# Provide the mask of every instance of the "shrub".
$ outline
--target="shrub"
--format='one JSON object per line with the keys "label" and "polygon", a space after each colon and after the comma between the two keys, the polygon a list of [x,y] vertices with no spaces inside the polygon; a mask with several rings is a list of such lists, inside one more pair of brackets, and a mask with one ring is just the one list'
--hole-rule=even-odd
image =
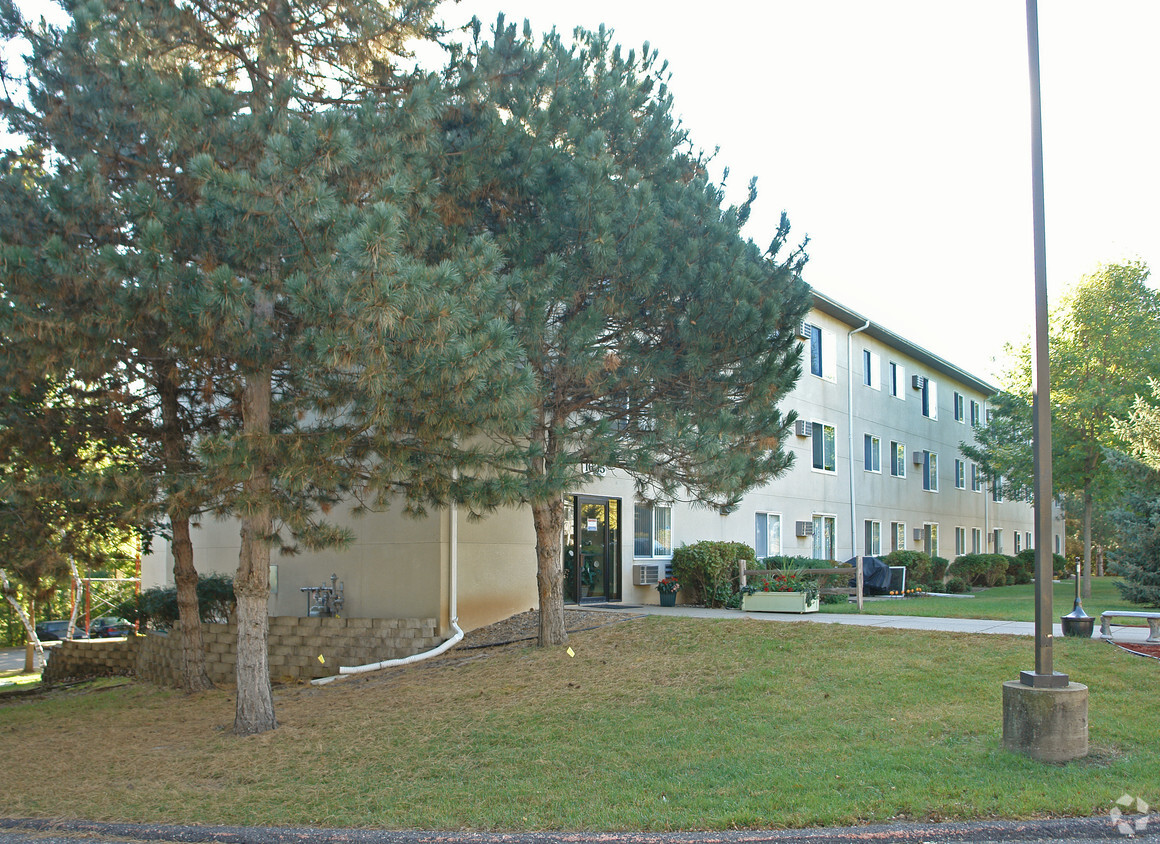
{"label": "shrub", "polygon": [[687,591],[689,601],[712,607],[724,607],[736,590],[735,585],[740,573],[738,563],[742,562],[748,568],[757,559],[754,550],[742,542],[702,541],[675,549],[672,562],[672,571]]}
{"label": "shrub", "polygon": [[945,588],[947,593],[956,594],[961,594],[967,592],[969,588],[967,582],[960,577],[952,576],[947,582]]}
{"label": "shrub", "polygon": [[912,582],[922,584],[930,583],[932,571],[932,560],[926,553],[917,551],[895,550],[881,559],[891,566],[905,566],[907,571],[906,579],[908,583]]}
{"label": "shrub", "polygon": [[844,594],[831,594],[822,594],[820,598],[820,604],[845,604],[849,602],[849,597]]}
{"label": "shrub", "polygon": [[931,568],[930,581],[931,585],[939,585],[946,577],[949,566],[949,560],[938,556],[934,556],[931,561]]}
{"label": "shrub", "polygon": [[[1035,548],[1028,548],[1021,551],[1016,557],[1010,558],[1012,562],[1008,573],[1015,577],[1018,584],[1024,584],[1032,582],[1034,576],[1035,558]],[[1053,576],[1057,578],[1065,575],[1068,569],[1067,559],[1063,556],[1058,554],[1052,554]]]}
{"label": "shrub", "polygon": [[[175,586],[151,588],[116,606],[113,614],[132,622],[139,622],[143,627],[147,624],[156,630],[167,630],[175,627],[179,619]],[[232,578],[221,574],[200,576],[197,588],[200,619],[204,622],[225,621],[232,617],[235,605]]]}
{"label": "shrub", "polygon": [[964,579],[970,586],[985,586],[990,587],[1006,583],[1009,558],[1000,554],[969,554],[958,557],[950,566],[951,575]]}

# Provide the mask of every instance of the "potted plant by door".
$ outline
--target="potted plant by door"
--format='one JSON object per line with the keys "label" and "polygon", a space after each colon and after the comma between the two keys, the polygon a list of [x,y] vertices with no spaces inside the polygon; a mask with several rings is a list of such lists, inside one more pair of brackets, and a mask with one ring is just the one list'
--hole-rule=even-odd
{"label": "potted plant by door", "polygon": [[679,581],[674,577],[666,577],[659,582],[656,587],[659,594],[660,602],[660,606],[665,607],[675,607],[676,599],[676,594],[680,588]]}
{"label": "potted plant by door", "polygon": [[816,579],[793,571],[775,572],[745,587],[742,602],[742,610],[746,611],[800,613],[817,612],[819,607],[819,587]]}

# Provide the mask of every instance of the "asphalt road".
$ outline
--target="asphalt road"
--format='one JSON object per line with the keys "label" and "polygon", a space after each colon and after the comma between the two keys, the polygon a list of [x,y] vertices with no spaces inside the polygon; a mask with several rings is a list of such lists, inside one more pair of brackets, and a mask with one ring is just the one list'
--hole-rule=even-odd
{"label": "asphalt road", "polygon": [[1152,814],[1146,827],[1130,837],[1119,832],[1110,817],[1025,821],[991,821],[974,823],[906,824],[807,830],[652,833],[591,833],[579,832],[487,833],[288,828],[260,828],[107,824],[77,821],[0,820],[0,844],[76,844],[89,841],[98,844],[127,844],[162,841],[186,844],[589,844],[750,844],[802,842],[809,844],[863,844],[869,842],[929,844],[1068,841],[1080,844],[1119,844],[1126,841],[1160,842],[1160,814]]}
{"label": "asphalt road", "polygon": [[10,648],[0,649],[0,672],[3,672],[23,669],[25,662],[25,649],[22,647],[18,648]]}

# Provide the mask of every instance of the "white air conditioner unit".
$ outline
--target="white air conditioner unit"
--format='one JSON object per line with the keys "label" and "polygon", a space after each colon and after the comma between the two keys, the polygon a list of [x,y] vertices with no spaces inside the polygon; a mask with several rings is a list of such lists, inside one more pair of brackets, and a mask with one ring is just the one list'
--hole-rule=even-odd
{"label": "white air conditioner unit", "polygon": [[654,586],[660,581],[660,566],[655,564],[637,564],[633,566],[633,579],[634,585],[641,586]]}
{"label": "white air conditioner unit", "polygon": [[925,463],[924,455],[924,451],[914,451],[912,455],[913,462],[917,465],[921,465]]}
{"label": "white air conditioner unit", "polygon": [[924,376],[918,375],[912,375],[912,387],[916,390],[922,390],[926,385],[927,380]]}
{"label": "white air conditioner unit", "polygon": [[812,436],[812,423],[801,419],[795,421],[795,435],[801,437],[808,437]]}
{"label": "white air conditioner unit", "polygon": [[797,337],[803,339],[809,339],[810,335],[810,327],[805,321],[797,324],[796,333]]}
{"label": "white air conditioner unit", "polygon": [[797,537],[801,537],[812,536],[814,532],[814,525],[812,521],[797,521],[795,524],[795,533]]}

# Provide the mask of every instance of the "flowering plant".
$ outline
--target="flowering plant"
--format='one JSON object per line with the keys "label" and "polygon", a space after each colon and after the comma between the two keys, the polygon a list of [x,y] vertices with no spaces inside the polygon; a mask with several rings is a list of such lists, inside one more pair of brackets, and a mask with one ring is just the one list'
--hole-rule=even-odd
{"label": "flowering plant", "polygon": [[658,592],[666,594],[678,592],[681,588],[678,579],[674,577],[666,577],[657,583],[656,588]]}
{"label": "flowering plant", "polygon": [[748,593],[767,592],[804,592],[807,603],[812,603],[819,595],[819,586],[816,578],[802,574],[796,571],[786,570],[756,579],[745,588]]}

